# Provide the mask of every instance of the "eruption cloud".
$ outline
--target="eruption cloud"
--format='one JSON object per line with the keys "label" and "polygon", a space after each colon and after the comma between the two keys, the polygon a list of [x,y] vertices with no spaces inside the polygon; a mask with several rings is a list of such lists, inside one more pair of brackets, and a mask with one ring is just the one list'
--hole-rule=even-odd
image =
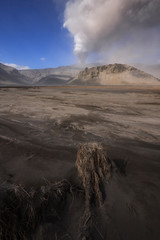
{"label": "eruption cloud", "polygon": [[133,54],[136,59],[138,54],[143,55],[148,47],[153,48],[147,53],[153,55],[157,51],[159,51],[160,33],[160,0],[97,0],[69,0],[66,5],[64,16],[64,27],[68,29],[74,39],[74,54],[79,57],[81,62],[85,61],[89,53],[102,53],[107,52],[112,55],[116,52],[117,57],[125,56],[124,46],[126,45],[131,55]]}

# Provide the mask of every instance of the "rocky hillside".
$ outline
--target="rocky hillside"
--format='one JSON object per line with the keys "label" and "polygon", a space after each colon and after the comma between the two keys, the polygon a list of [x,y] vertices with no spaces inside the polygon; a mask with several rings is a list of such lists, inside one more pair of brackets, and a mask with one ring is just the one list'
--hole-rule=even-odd
{"label": "rocky hillside", "polygon": [[10,86],[23,85],[27,85],[29,81],[28,77],[25,76],[20,74],[19,71],[14,68],[4,65],[5,64],[0,63],[0,86]]}
{"label": "rocky hillside", "polygon": [[67,82],[67,84],[72,85],[130,85],[141,85],[145,84],[154,85],[160,85],[160,79],[156,78],[151,75],[144,72],[134,67],[128,65],[122,64],[110,64],[108,65],[101,66],[90,68],[85,68],[85,70],[80,72],[76,77],[71,80]]}

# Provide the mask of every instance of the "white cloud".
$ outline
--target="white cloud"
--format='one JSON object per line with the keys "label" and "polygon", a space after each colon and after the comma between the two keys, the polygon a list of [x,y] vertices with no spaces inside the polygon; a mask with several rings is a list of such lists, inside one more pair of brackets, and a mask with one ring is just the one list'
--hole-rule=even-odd
{"label": "white cloud", "polygon": [[18,70],[24,70],[31,69],[27,66],[19,65],[12,63],[3,63],[3,64],[17,69]]}
{"label": "white cloud", "polygon": [[43,57],[40,58],[41,61],[45,61],[46,59]]}

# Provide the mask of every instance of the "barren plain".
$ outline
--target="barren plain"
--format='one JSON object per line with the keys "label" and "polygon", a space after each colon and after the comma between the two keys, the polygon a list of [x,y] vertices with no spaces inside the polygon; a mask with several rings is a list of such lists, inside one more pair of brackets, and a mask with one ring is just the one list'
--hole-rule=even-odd
{"label": "barren plain", "polygon": [[[75,186],[79,186],[80,182],[75,165],[77,151],[81,143],[90,142],[97,142],[102,144],[109,157],[115,164],[118,170],[113,173],[111,178],[105,185],[106,198],[102,207],[97,212],[97,235],[94,239],[118,240],[141,240],[146,239],[158,240],[160,235],[159,223],[160,219],[160,125],[160,88],[152,86],[146,87],[118,86],[100,87],[38,87],[0,88],[0,183],[20,184],[28,188],[41,186],[44,181],[54,182],[65,179]],[[72,196],[68,196],[66,205],[56,222],[50,221],[45,221],[45,228],[36,231],[33,239],[78,239],[77,231],[80,218],[84,208],[84,196],[76,192]]]}

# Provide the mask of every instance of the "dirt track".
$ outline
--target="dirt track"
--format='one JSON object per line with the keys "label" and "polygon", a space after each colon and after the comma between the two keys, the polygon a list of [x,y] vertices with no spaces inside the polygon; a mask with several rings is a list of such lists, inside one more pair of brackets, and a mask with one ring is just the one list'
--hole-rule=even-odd
{"label": "dirt track", "polygon": [[[103,206],[98,212],[99,221],[98,219],[99,230],[106,240],[130,240],[149,239],[158,240],[160,235],[159,223],[160,217],[160,190],[160,114],[159,110],[160,102],[160,89],[152,87],[147,89],[127,87],[123,88],[119,87],[91,87],[87,88],[65,87],[46,87],[42,88],[0,88],[0,179],[1,183],[7,181],[11,183],[22,184],[28,187],[41,185],[45,179],[55,181],[66,178],[74,185],[80,185],[75,166],[77,149],[82,142],[87,142],[94,141],[102,143],[109,156],[115,163],[119,170],[118,173],[114,173],[110,181],[105,185],[106,199]],[[64,239],[77,239],[77,232],[79,220],[83,207],[83,198],[75,195],[74,200],[68,197],[68,205],[72,200],[72,207],[66,209],[61,221],[65,227],[62,232],[69,234],[72,238],[67,237]],[[52,237],[45,239],[54,239],[51,233]],[[42,239],[39,237],[33,239]]]}

